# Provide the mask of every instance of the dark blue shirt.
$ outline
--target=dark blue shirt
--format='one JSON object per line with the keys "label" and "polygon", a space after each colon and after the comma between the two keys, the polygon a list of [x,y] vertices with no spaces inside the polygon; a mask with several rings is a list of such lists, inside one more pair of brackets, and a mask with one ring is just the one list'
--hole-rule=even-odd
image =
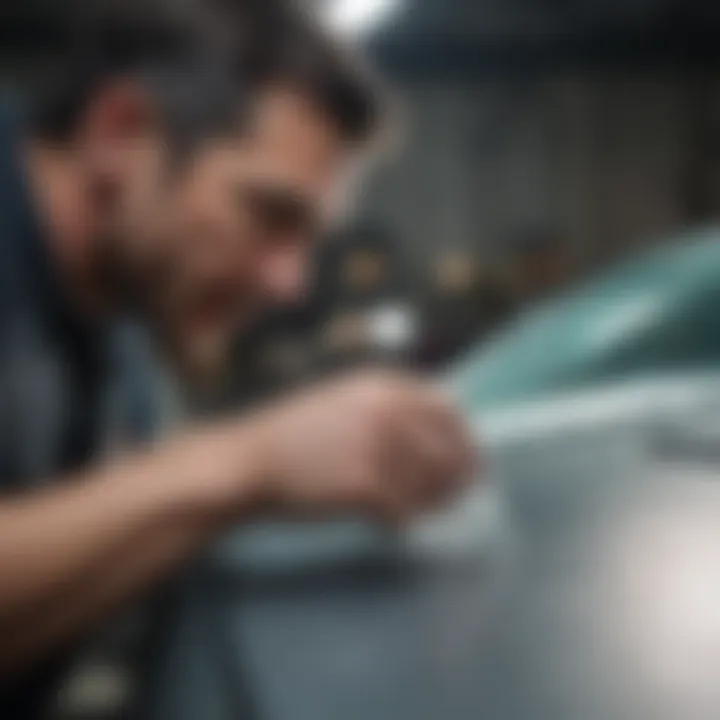
{"label": "dark blue shirt", "polygon": [[[0,494],[14,494],[46,483],[83,466],[101,450],[106,429],[113,424],[110,411],[113,382],[119,374],[111,330],[84,324],[72,311],[50,262],[47,245],[30,198],[22,164],[22,125],[13,106],[0,103]],[[63,651],[11,686],[0,687],[0,719],[29,720],[41,717],[67,665],[67,653]],[[128,373],[137,380],[142,373]]]}

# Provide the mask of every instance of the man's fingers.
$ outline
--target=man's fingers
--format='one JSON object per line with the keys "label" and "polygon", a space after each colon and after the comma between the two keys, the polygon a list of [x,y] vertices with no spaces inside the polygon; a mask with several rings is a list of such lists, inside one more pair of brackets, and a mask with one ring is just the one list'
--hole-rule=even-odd
{"label": "man's fingers", "polygon": [[474,454],[462,424],[447,416],[445,409],[440,413],[425,406],[420,412],[414,408],[401,416],[386,430],[382,452],[382,474],[395,503],[414,513],[440,506],[459,492],[471,474]]}
{"label": "man's fingers", "polygon": [[468,424],[454,404],[440,392],[434,389],[424,388],[423,392],[418,394],[415,399],[414,416],[424,422],[428,428],[427,435],[431,434],[446,445],[448,454],[457,460],[457,466],[452,470],[463,480],[470,480],[479,468],[480,457],[478,448],[470,428]]}

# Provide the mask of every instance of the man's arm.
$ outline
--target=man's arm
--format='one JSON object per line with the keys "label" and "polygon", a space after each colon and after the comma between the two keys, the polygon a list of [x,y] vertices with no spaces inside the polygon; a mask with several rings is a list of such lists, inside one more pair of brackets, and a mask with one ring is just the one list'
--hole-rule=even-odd
{"label": "man's arm", "polygon": [[[0,502],[0,675],[22,668],[96,623],[121,603],[143,591],[171,571],[222,529],[227,523],[253,511],[259,470],[252,464],[253,450],[246,446],[243,432],[234,432],[232,467],[218,455],[228,456],[227,441],[220,435],[173,442],[152,453],[139,455],[45,490]],[[232,499],[226,492],[232,485]]]}
{"label": "man's arm", "polygon": [[404,379],[372,376],[336,383],[299,396],[248,419],[201,431],[59,486],[23,498],[0,501],[0,676],[20,671],[101,620],[112,609],[151,586],[228,525],[267,511],[310,517],[355,513],[395,522],[434,505],[458,488],[458,481],[467,476],[473,456],[468,435],[446,403],[422,385]]}

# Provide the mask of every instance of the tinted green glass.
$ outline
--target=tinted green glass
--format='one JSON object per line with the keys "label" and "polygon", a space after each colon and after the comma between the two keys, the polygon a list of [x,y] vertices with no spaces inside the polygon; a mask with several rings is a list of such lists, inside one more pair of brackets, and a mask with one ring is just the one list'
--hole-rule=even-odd
{"label": "tinted green glass", "polygon": [[531,312],[502,334],[483,343],[457,364],[449,374],[451,387],[469,410],[481,406],[485,408],[528,399],[551,392],[589,387],[602,382],[676,371],[704,371],[720,367],[720,230],[710,229],[677,239],[671,243]]}

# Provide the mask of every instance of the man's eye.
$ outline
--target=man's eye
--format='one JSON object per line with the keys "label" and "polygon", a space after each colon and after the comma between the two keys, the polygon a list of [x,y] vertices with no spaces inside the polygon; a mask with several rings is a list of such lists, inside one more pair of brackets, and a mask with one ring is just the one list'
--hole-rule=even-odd
{"label": "man's eye", "polygon": [[253,214],[266,232],[278,236],[283,236],[310,233],[313,228],[312,213],[300,199],[294,197],[269,194],[253,193],[250,199]]}
{"label": "man's eye", "polygon": [[295,231],[304,224],[304,218],[302,212],[291,204],[278,201],[271,200],[264,205],[263,213],[268,226],[277,231]]}

